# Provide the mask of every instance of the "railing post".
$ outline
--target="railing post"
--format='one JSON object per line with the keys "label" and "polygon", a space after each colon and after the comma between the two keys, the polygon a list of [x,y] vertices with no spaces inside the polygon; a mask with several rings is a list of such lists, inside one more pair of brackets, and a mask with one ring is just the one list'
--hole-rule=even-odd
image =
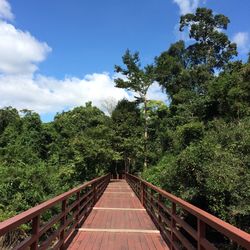
{"label": "railing post", "polygon": [[141,180],[141,187],[140,185],[141,193],[141,202],[144,207],[144,197],[145,193],[144,186],[143,182]]}
{"label": "railing post", "polygon": [[161,213],[160,215],[161,211],[161,207],[160,204],[162,201],[162,196],[159,192],[158,194],[158,221],[160,225],[162,224]]}
{"label": "railing post", "polygon": [[32,236],[35,237],[35,242],[31,245],[30,249],[33,250],[37,250],[38,248],[39,239],[39,235],[40,219],[40,215],[38,215],[32,219]]}
{"label": "railing post", "polygon": [[198,239],[197,244],[198,246],[197,245],[198,250],[204,250],[204,249],[201,243],[201,240],[206,237],[206,226],[204,222],[198,218],[197,217],[198,222],[197,220],[197,225],[198,229],[197,227]]}
{"label": "railing post", "polygon": [[93,183],[93,208],[97,200],[97,191],[96,184],[98,183]]}
{"label": "railing post", "polygon": [[174,245],[175,237],[173,229],[174,230],[176,226],[176,223],[173,217],[174,216],[176,215],[176,205],[173,201],[172,203],[171,214],[171,244],[170,249],[172,250],[174,249]]}
{"label": "railing post", "polygon": [[[66,222],[67,217],[66,212],[67,204],[67,200],[68,199],[62,201],[62,211],[61,211],[63,215],[63,217],[61,219],[61,225],[63,228]],[[65,233],[65,229],[64,227],[60,234],[60,241],[62,241],[63,242],[60,248],[60,250],[63,250],[64,248],[64,243]]]}
{"label": "railing post", "polygon": [[153,198],[154,194],[154,190],[152,189],[151,188],[150,197],[150,208],[152,212],[153,210],[153,205],[154,199]]}
{"label": "railing post", "polygon": [[[80,207],[80,192],[81,191],[77,192],[77,202],[78,200],[77,209],[76,219],[79,223],[79,219]],[[79,225],[80,224],[77,224],[77,228]]]}

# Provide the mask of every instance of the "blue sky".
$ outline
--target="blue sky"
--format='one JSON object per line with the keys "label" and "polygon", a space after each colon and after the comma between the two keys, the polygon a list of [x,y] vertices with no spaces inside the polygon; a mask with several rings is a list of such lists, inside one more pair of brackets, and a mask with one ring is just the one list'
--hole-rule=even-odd
{"label": "blue sky", "polygon": [[[168,48],[170,44],[179,39],[180,35],[177,31],[177,25],[181,14],[194,11],[197,6],[204,6],[212,9],[217,13],[222,13],[229,17],[231,21],[227,34],[233,40],[239,44],[239,58],[246,60],[250,41],[250,0],[244,0],[237,1],[231,0],[137,0],[108,0],[104,1],[90,0],[62,0],[44,1],[24,0],[20,1],[14,0],[0,0],[0,107],[12,105],[20,109],[28,108],[40,113],[44,121],[50,120],[57,111],[81,105],[90,100],[101,108],[103,100],[111,98],[117,101],[124,97],[130,98],[128,93],[120,89],[116,89],[113,82],[114,72],[114,64],[121,64],[121,57],[126,49],[136,50],[140,52],[143,63],[151,63],[156,55]],[[160,88],[155,84],[150,90],[150,98],[165,100],[167,95],[161,93]]]}

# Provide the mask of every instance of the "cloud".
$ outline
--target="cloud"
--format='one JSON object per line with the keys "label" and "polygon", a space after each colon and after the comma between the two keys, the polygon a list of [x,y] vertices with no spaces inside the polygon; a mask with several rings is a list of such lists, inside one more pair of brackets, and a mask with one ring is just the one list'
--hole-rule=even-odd
{"label": "cloud", "polygon": [[[193,13],[202,2],[203,4],[207,1],[205,0],[173,0],[173,2],[177,4],[179,7],[180,11],[180,15],[184,15],[188,13]],[[189,36],[189,30],[187,30],[187,29],[181,32],[180,33],[179,28],[180,24],[179,23],[175,25],[174,30],[174,34],[177,40],[183,40],[188,43],[192,41],[192,40]]]}
{"label": "cloud", "polygon": [[150,87],[148,91],[148,99],[153,100],[161,100],[159,101],[167,102],[168,100],[167,95],[164,93],[163,93],[161,88],[157,82],[154,82]]}
{"label": "cloud", "polygon": [[[62,80],[42,75],[37,73],[39,63],[45,60],[48,54],[52,49],[44,42],[40,42],[27,31],[22,31],[6,21],[14,18],[10,6],[8,2],[0,0],[0,80],[0,108],[8,106],[12,106],[18,109],[29,109],[37,112],[41,114],[50,114],[73,108],[76,106],[83,105],[89,101],[99,108],[103,108],[103,102],[111,98],[117,101],[125,98],[133,101],[133,93],[115,87],[114,79],[120,75],[116,75],[111,76],[107,73],[96,73],[87,75],[83,78],[73,77],[67,77]],[[161,92],[160,88],[157,83],[154,83],[149,90],[149,98],[162,100],[166,97]]]}
{"label": "cloud", "polygon": [[38,69],[37,64],[45,59],[47,55],[52,49],[44,42],[40,42],[29,33],[30,32],[25,32],[15,28],[12,24],[0,20],[0,73],[7,74],[30,74],[34,72]]}
{"label": "cloud", "polygon": [[85,104],[85,102],[90,101],[96,106],[101,107],[104,99],[106,100],[112,97],[117,101],[123,98],[129,98],[128,93],[122,89],[115,88],[113,78],[106,73],[98,74],[97,73],[90,75],[86,75],[83,79],[75,78],[65,78],[64,80],[60,80],[53,78],[40,75],[34,78],[27,76],[14,75],[10,76],[0,76],[0,107],[8,106],[12,106],[18,109],[23,109],[25,108],[33,110],[41,114],[49,113],[59,111],[68,108]]}
{"label": "cloud", "polygon": [[14,16],[11,10],[11,7],[8,1],[6,0],[0,0],[0,19],[11,20],[15,19],[14,18]]}
{"label": "cloud", "polygon": [[205,0],[201,1],[203,0],[173,0],[175,4],[176,3],[179,6],[180,10],[180,14],[183,15],[187,14],[188,13],[193,13],[196,9],[199,6],[200,2],[205,2]]}
{"label": "cloud", "polygon": [[237,33],[233,36],[233,37],[232,41],[237,44],[238,49],[240,53],[244,54],[249,52],[250,50],[250,44],[249,33],[247,32],[239,32]]}
{"label": "cloud", "polygon": [[[133,100],[135,93],[129,92],[123,89],[117,88],[115,87],[114,78],[107,73],[95,74],[87,75],[82,79],[74,77],[61,80],[52,77],[48,77],[41,75],[34,77],[27,75],[16,75],[0,76],[0,107],[12,106],[20,110],[23,109],[28,109],[33,110],[41,114],[51,113],[60,111],[66,108],[71,108],[77,106],[83,105],[87,102],[90,101],[96,106],[102,109],[104,100],[114,99],[116,102],[124,98],[131,100]],[[167,101],[167,95],[163,94],[159,85],[155,82],[149,89],[148,94],[148,98],[152,100],[158,100]]]}

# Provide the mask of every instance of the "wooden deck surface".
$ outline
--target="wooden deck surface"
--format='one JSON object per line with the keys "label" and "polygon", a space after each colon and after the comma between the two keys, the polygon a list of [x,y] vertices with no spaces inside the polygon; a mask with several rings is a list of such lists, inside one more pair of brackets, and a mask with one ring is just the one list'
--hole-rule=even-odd
{"label": "wooden deck surface", "polygon": [[134,193],[125,180],[112,180],[109,184],[104,193],[93,209],[81,228],[79,228],[77,234],[68,248],[72,250],[79,249],[83,249],[121,250],[128,250],[126,249],[137,250],[154,249],[156,250],[169,249],[149,216]]}

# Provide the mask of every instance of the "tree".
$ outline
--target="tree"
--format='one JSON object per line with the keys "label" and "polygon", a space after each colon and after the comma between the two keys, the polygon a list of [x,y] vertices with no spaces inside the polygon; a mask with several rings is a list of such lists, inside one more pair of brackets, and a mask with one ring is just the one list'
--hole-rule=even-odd
{"label": "tree", "polygon": [[225,70],[221,74],[208,84],[208,94],[213,107],[213,116],[216,117],[220,116],[227,120],[231,121],[237,119],[239,120],[248,114],[250,114],[249,106],[250,102],[250,80],[249,76],[250,68],[249,64],[242,64],[242,62],[236,61],[229,64]]}
{"label": "tree", "polygon": [[[250,64],[231,60],[236,54],[236,45],[230,42],[227,36],[223,31],[227,29],[230,20],[222,15],[215,15],[211,10],[198,8],[195,14],[188,14],[181,17],[180,26],[181,31],[187,28],[192,39],[187,46],[182,40],[173,44],[155,59],[156,69],[156,79],[170,97],[169,111],[165,117],[157,119],[157,125],[153,126],[154,130],[159,125],[159,136],[161,141],[162,155],[156,163],[149,169],[145,170],[142,174],[146,179],[156,184],[199,207],[249,232],[249,227],[246,222],[250,219],[249,204],[249,174],[249,158],[250,142],[249,138],[250,92]],[[228,245],[218,248],[229,249]],[[223,239],[219,239],[220,243],[225,243]]]}
{"label": "tree", "polygon": [[211,70],[217,69],[221,69],[234,56],[237,55],[236,47],[236,43],[231,43],[226,34],[221,31],[226,30],[228,25],[230,22],[229,18],[221,14],[214,15],[212,9],[202,8],[197,8],[197,9],[195,14],[188,14],[181,16],[180,23],[180,31],[183,31],[186,26],[189,30],[189,35],[191,39],[195,39],[196,42],[187,48],[188,53],[191,60],[191,66],[200,65],[204,65]]}
{"label": "tree", "polygon": [[[140,110],[136,102],[131,102],[125,99],[119,101],[116,107],[111,116],[112,120],[112,125],[114,133],[112,140],[113,149],[120,155],[120,159],[116,160],[115,165],[115,169],[120,168],[125,169],[126,172],[137,172],[141,170],[141,166],[143,162],[142,157],[143,141],[141,135],[143,122],[140,115]],[[123,163],[121,167],[120,161]]]}
{"label": "tree", "polygon": [[184,41],[179,41],[171,45],[167,51],[165,51],[159,56],[155,58],[156,70],[156,79],[159,83],[166,91],[171,100],[174,101],[174,95],[179,92],[183,88],[188,88],[190,82],[187,78],[187,74],[185,74],[185,70],[188,64],[186,52],[185,45]]}
{"label": "tree", "polygon": [[11,107],[5,107],[7,108],[0,109],[0,135],[2,134],[7,126],[12,123],[17,122],[19,119],[18,111],[15,109]]}
{"label": "tree", "polygon": [[147,102],[148,104],[147,93],[149,88],[155,80],[155,69],[153,65],[148,65],[143,68],[141,66],[140,60],[138,51],[132,55],[128,49],[122,58],[126,67],[124,70],[122,67],[115,65],[115,71],[122,74],[126,78],[119,78],[115,79],[116,87],[126,89],[134,92],[140,96],[135,97],[139,103],[143,103],[144,117],[144,167],[147,168],[147,155],[148,151],[147,147],[148,139],[148,121]]}
{"label": "tree", "polygon": [[215,71],[221,72],[231,64],[230,60],[237,54],[236,48],[236,44],[230,42],[226,34],[220,30],[226,30],[230,20],[225,16],[220,14],[214,15],[212,10],[204,8],[198,8],[195,14],[188,14],[181,17],[180,22],[180,30],[183,32],[186,27],[189,31],[189,36],[194,42],[190,45],[186,47],[183,41],[172,44],[169,49],[156,58],[156,66],[157,80],[161,86],[165,89],[171,100],[171,109],[183,117],[185,116],[187,122],[197,119],[201,120],[204,119],[208,120],[213,118],[216,113],[217,105],[210,97],[209,93],[212,80],[216,79]]}
{"label": "tree", "polygon": [[82,182],[87,179],[96,177],[101,173],[108,171],[109,168],[115,155],[114,151],[111,144],[112,132],[111,119],[96,107],[92,106],[91,102],[87,102],[85,106],[75,108],[71,111],[66,112],[57,115],[53,123],[56,133],[56,137],[51,148],[53,161],[58,166],[69,167],[71,166],[73,174],[73,178],[75,181]]}

